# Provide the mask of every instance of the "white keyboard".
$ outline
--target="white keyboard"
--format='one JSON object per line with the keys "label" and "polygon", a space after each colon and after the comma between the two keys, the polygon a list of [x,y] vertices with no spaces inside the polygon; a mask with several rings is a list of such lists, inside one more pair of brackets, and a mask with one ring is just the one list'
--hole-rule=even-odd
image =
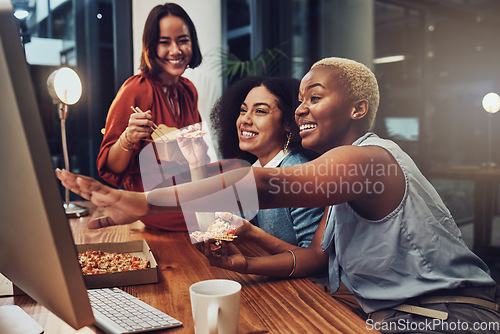
{"label": "white keyboard", "polygon": [[149,305],[135,297],[118,288],[104,288],[100,289],[92,289],[88,290],[89,297],[92,307],[97,326],[106,332],[112,334],[138,333],[181,326],[181,322]]}

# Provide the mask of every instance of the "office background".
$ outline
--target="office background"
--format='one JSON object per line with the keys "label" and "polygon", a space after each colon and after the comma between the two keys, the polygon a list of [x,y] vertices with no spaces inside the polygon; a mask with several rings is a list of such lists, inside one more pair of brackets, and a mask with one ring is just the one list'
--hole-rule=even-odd
{"label": "office background", "polygon": [[[196,25],[205,64],[185,74],[195,83],[200,95],[200,111],[206,122],[212,104],[224,88],[239,76],[222,75],[228,53],[248,64],[262,58],[268,64],[267,71],[260,74],[302,77],[314,61],[327,56],[338,56],[356,59],[373,69],[380,83],[381,102],[375,128],[377,134],[394,139],[411,155],[424,172],[444,164],[464,165],[469,164],[479,165],[488,159],[488,122],[493,126],[492,143],[499,142],[500,114],[488,115],[480,103],[487,92],[500,92],[500,0],[181,0],[176,2],[185,8]],[[71,167],[73,171],[97,177],[95,162],[100,143],[107,110],[116,92],[125,79],[137,72],[143,24],[150,8],[165,1],[149,0],[13,0],[14,7],[28,9],[31,14],[19,23],[55,167],[62,167],[62,153],[58,115],[46,89],[46,79],[51,72],[63,63],[75,68],[83,80],[84,92],[81,102],[71,107],[67,123]],[[474,187],[471,181],[432,180],[460,224],[465,226],[472,221]],[[492,160],[500,164],[500,146],[493,145]]]}

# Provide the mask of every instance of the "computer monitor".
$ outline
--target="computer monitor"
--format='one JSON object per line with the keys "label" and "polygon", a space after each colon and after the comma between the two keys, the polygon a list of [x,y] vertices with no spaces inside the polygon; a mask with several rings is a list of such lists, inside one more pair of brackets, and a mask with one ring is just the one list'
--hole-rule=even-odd
{"label": "computer monitor", "polygon": [[[32,84],[20,39],[18,27],[14,17],[10,0],[0,0],[0,122],[2,126],[0,137],[0,272],[26,293],[75,329],[94,323],[94,319],[78,260],[73,238],[63,207],[61,195],[53,168]],[[0,327],[0,333],[8,332]]]}
{"label": "computer monitor", "polygon": [[384,121],[387,132],[387,136],[391,139],[401,141],[418,141],[419,137],[419,121],[418,117],[385,117]]}

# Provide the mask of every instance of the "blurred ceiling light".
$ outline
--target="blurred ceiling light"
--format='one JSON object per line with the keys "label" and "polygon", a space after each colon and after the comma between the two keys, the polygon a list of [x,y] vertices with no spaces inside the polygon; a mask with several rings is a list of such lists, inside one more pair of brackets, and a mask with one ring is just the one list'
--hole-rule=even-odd
{"label": "blurred ceiling light", "polygon": [[405,60],[405,56],[403,55],[396,55],[392,56],[389,56],[385,57],[375,58],[373,61],[374,64],[382,64],[386,63],[399,62]]}

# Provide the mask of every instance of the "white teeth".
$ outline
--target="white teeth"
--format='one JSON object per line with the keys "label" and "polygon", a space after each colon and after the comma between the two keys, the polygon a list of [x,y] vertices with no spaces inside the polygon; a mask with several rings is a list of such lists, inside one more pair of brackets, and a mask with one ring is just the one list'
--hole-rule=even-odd
{"label": "white teeth", "polygon": [[174,64],[177,64],[183,61],[181,60],[183,59],[178,59],[176,60],[172,59],[168,61]]}
{"label": "white teeth", "polygon": [[313,129],[317,127],[317,124],[305,124],[301,125],[299,129],[300,129],[300,131],[308,130],[309,129]]}
{"label": "white teeth", "polygon": [[241,134],[244,136],[248,137],[252,137],[258,135],[255,133],[246,131],[242,131]]}

